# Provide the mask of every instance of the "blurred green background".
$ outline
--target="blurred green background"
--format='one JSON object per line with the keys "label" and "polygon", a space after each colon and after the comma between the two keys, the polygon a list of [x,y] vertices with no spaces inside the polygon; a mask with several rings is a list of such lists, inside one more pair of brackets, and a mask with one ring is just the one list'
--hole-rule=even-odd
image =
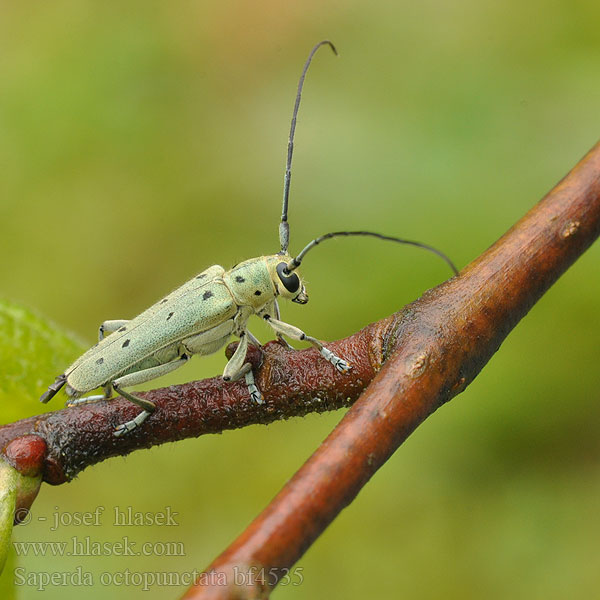
{"label": "blurred green background", "polygon": [[[327,230],[364,228],[420,240],[444,249],[462,267],[488,247],[560,179],[598,139],[600,131],[600,9],[597,2],[366,2],[325,0],[302,2],[93,2],[76,0],[45,3],[2,2],[0,24],[0,295],[35,310],[89,345],[104,318],[130,318],[201,269],[216,263],[227,267],[243,259],[278,250],[277,227],[288,129],[298,76],[310,47],[327,37],[339,46],[339,59],[322,49],[307,78],[298,126],[290,211],[292,250]],[[600,437],[599,351],[600,249],[597,244],[551,289],[512,334],[474,384],[422,425],[298,563],[303,585],[280,587],[276,598],[591,598],[600,586]],[[342,417],[339,412],[171,444],[91,467],[69,485],[42,488],[30,524],[14,529],[15,541],[116,542],[127,536],[138,543],[182,542],[183,556],[160,556],[160,545],[143,557],[14,557],[2,580],[7,599],[15,567],[22,580],[46,572],[90,572],[95,586],[48,585],[46,598],[129,598],[143,595],[136,585],[102,585],[102,573],[188,572],[205,567],[258,513]],[[324,339],[336,339],[393,312],[448,276],[447,266],[427,253],[368,240],[342,240],[315,251],[303,266],[311,303],[283,307],[283,318]],[[178,527],[112,527],[113,510],[162,511],[177,511]],[[36,399],[55,372],[42,372],[34,390],[0,406],[3,421],[43,411]],[[151,387],[219,374],[226,361],[222,353],[194,363]],[[105,506],[102,527],[63,526],[52,532],[54,512],[92,511]],[[152,586],[143,598],[175,598],[186,586]],[[35,584],[17,585],[16,598],[34,598]],[[259,324],[252,328],[263,341],[271,337]]]}

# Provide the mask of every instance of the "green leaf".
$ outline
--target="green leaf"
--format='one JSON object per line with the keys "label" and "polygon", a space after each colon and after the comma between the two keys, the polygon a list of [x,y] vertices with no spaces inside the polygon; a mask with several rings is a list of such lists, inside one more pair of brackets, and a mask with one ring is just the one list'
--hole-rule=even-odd
{"label": "green leaf", "polygon": [[39,397],[47,387],[82,351],[82,345],[72,336],[61,331],[54,325],[26,308],[5,300],[0,300],[0,422],[5,423],[46,411],[46,407],[39,403]]}

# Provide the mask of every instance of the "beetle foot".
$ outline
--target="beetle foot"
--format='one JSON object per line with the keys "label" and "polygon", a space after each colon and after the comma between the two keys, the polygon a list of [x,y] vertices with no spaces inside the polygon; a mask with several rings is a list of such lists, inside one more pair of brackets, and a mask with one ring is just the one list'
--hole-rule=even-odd
{"label": "beetle foot", "polygon": [[252,401],[258,404],[264,404],[264,399],[259,389],[256,385],[254,379],[252,371],[250,369],[245,375],[245,379],[248,390]]}
{"label": "beetle foot", "polygon": [[350,364],[336,355],[331,351],[324,347],[320,351],[321,355],[336,368],[339,372],[344,374],[349,372],[352,368]]}
{"label": "beetle foot", "polygon": [[95,395],[79,398],[70,398],[65,402],[65,406],[69,408],[82,405],[93,403],[98,401],[107,399],[106,395]]}
{"label": "beetle foot", "polygon": [[113,436],[120,437],[132,431],[141,425],[147,418],[151,413],[145,410],[140,413],[133,419],[122,424],[116,427]]}
{"label": "beetle foot", "polygon": [[295,348],[284,338],[282,334],[277,334],[277,337],[280,344],[284,347],[289,350],[295,350]]}

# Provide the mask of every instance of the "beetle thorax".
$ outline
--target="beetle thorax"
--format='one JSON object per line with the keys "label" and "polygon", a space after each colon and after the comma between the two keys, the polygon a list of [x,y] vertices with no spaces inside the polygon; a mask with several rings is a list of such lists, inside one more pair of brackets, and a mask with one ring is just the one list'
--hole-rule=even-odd
{"label": "beetle thorax", "polygon": [[240,263],[224,274],[223,279],[233,296],[236,303],[240,306],[251,306],[254,310],[258,310],[274,300],[277,294],[275,287],[273,283],[264,257],[257,257]]}

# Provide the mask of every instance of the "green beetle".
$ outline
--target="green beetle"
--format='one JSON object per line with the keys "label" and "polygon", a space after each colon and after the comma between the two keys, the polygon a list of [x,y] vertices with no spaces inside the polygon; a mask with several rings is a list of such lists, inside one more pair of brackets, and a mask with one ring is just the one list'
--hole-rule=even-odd
{"label": "green beetle", "polygon": [[[171,372],[183,365],[195,354],[206,355],[217,352],[233,335],[241,340],[224,370],[224,381],[236,381],[244,377],[250,397],[256,403],[263,403],[263,397],[255,383],[250,363],[245,362],[249,342],[261,346],[246,327],[250,316],[255,315],[265,320],[285,344],[284,336],[312,344],[340,373],[347,373],[352,367],[320,342],[297,328],[280,320],[278,297],[302,304],[308,301],[305,287],[296,270],[307,252],[324,240],[340,236],[369,236],[423,248],[440,256],[458,273],[451,260],[433,246],[367,231],[342,231],[328,233],[313,240],[294,258],[288,253],[289,231],[287,217],[294,135],[304,78],[315,52],[323,45],[328,45],[338,54],[332,43],[326,40],[319,43],[311,50],[300,77],[290,130],[284,186],[282,215],[279,230],[281,249],[277,254],[249,259],[227,270],[217,265],[208,268],[133,319],[105,321],[99,328],[99,341],[64,371],[40,398],[46,403],[65,385],[69,406],[111,398],[112,390],[143,408],[135,418],[116,427],[114,435],[121,436],[139,427],[156,408],[152,402],[128,392],[125,388],[143,383]],[[103,395],[83,396],[98,388],[103,388]]]}

